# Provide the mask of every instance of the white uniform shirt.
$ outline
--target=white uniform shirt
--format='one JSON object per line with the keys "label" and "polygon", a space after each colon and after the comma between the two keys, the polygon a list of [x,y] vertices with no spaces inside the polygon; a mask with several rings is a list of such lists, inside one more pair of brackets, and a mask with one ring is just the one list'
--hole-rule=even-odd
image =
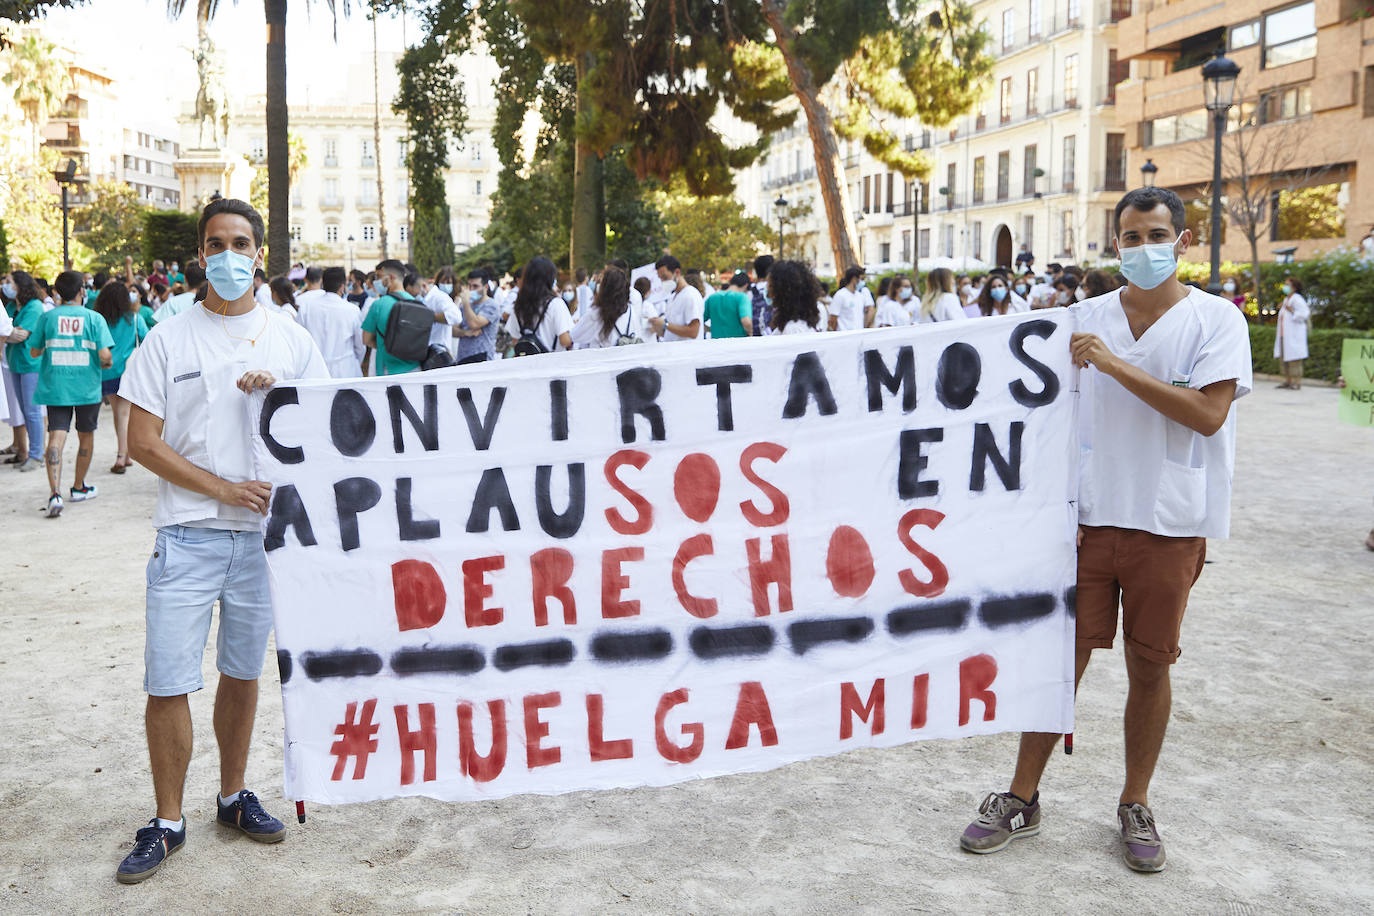
{"label": "white uniform shirt", "polygon": [[333,293],[320,291],[318,296],[298,298],[300,326],[307,331],[320,351],[332,378],[356,378],[361,376],[361,361],[365,351],[361,328],[362,314],[354,304]]}
{"label": "white uniform shirt", "polygon": [[[571,332],[573,328],[572,319],[566,304],[560,296],[553,296],[549,302],[540,322],[534,331],[536,337],[550,353],[561,348],[558,339],[562,334]],[[510,305],[510,316],[505,326],[508,334],[517,342],[522,335],[520,325],[514,310],[515,305],[513,300]]]}
{"label": "white uniform shirt", "polygon": [[[1209,438],[1163,416],[1114,380],[1090,367],[1079,372],[1080,463],[1079,524],[1143,530],[1166,537],[1228,537],[1235,442],[1234,404],[1220,430]],[[1077,316],[1079,332],[1096,334],[1115,355],[1158,379],[1182,387],[1200,389],[1217,382],[1235,379],[1237,400],[1252,389],[1251,355],[1246,321],[1232,303],[1191,287],[1189,293],[1148,328],[1138,341],[1133,337],[1117,290],[1070,307]]]}
{"label": "white uniform shirt", "polygon": [[911,325],[911,316],[905,308],[893,299],[884,297],[880,300],[876,311],[874,323],[874,327],[899,327]]}
{"label": "white uniform shirt", "polygon": [[577,321],[571,332],[574,349],[614,347],[622,334],[630,334],[642,341],[646,339],[643,331],[642,298],[632,295],[628,301],[626,310],[615,322],[613,332],[603,335],[603,321],[595,302],[590,302],[581,320]]}
{"label": "white uniform shirt", "polygon": [[574,318],[575,322],[580,322],[589,312],[590,307],[593,302],[593,294],[589,285],[585,283],[575,287],[575,301],[577,306]]}
{"label": "white uniform shirt", "polygon": [[[223,317],[198,307],[158,322],[140,346],[131,354],[120,384],[120,396],[163,420],[163,440],[191,463],[233,483],[255,479],[251,447],[252,432],[247,397],[235,385],[248,370],[267,370],[279,381],[328,377],[326,366],[310,335],[294,322],[260,308],[243,315]],[[264,518],[250,509],[224,505],[205,495],[159,480],[153,526],[187,525],[235,530],[258,530]]]}
{"label": "white uniform shirt", "polygon": [[800,319],[793,319],[785,324],[783,328],[777,333],[785,335],[796,334],[806,334],[819,332],[820,328],[811,326],[806,322]]}
{"label": "white uniform shirt", "polygon": [[927,315],[922,311],[919,323],[926,323],[953,320],[960,320],[967,317],[960,303],[959,295],[953,292],[946,292],[940,294],[931,313]]}
{"label": "white uniform shirt", "polygon": [[254,297],[258,304],[266,308],[272,308],[275,304],[271,296],[270,283],[264,282],[254,293]]}
{"label": "white uniform shirt", "polygon": [[864,325],[864,311],[865,301],[861,293],[852,291],[847,287],[840,287],[834,294],[828,307],[829,313],[836,317],[836,330],[841,331],[862,329]]}
{"label": "white uniform shirt", "polygon": [[704,300],[697,288],[686,284],[681,291],[674,292],[664,308],[663,316],[668,324],[689,325],[695,320],[699,323],[696,337],[681,336],[665,328],[662,338],[663,343],[695,339],[699,339],[704,336]]}
{"label": "white uniform shirt", "polygon": [[195,304],[195,291],[189,291],[170,297],[156,313],[157,321],[162,321],[169,317],[182,313]]}
{"label": "white uniform shirt", "polygon": [[[1308,329],[1310,314],[1310,309],[1304,297],[1296,292],[1286,297],[1279,310],[1278,319],[1278,328],[1274,352],[1274,358],[1284,361],[1302,360],[1308,358]],[[1293,305],[1293,312],[1288,311],[1287,305]]]}
{"label": "white uniform shirt", "polygon": [[444,315],[448,324],[436,323],[430,330],[430,345],[453,349],[453,329],[463,325],[464,316],[460,305],[455,304],[454,300],[435,285],[432,285],[421,301],[437,315]]}

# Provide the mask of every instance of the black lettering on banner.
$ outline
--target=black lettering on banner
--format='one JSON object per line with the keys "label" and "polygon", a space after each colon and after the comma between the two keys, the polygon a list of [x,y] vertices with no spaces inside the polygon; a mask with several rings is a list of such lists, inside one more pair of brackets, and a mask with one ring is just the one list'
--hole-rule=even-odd
{"label": "black lettering on banner", "polygon": [[1021,489],[1021,446],[1024,421],[1015,421],[1010,424],[1009,440],[1009,456],[1005,458],[999,450],[994,436],[989,425],[985,423],[975,423],[972,453],[972,464],[970,476],[970,491],[979,492],[984,491],[986,465],[989,460],[1006,490],[1013,491]]}
{"label": "black lettering on banner", "polygon": [[1027,407],[1036,407],[1048,405],[1056,399],[1060,389],[1060,381],[1057,375],[1045,364],[1028,355],[1023,347],[1026,338],[1033,335],[1046,340],[1055,333],[1057,326],[1051,321],[1040,319],[1018,324],[1012,331],[1009,341],[1010,351],[1016,359],[1032,370],[1042,383],[1042,390],[1037,393],[1031,392],[1020,378],[1011,382],[1009,388],[1012,397],[1021,405]]}
{"label": "black lettering on banner", "polygon": [[495,650],[493,664],[497,669],[504,672],[531,666],[562,666],[570,663],[574,656],[574,648],[570,639],[556,639],[554,640],[501,646]]}
{"label": "black lettering on banner", "polygon": [[303,448],[282,446],[271,434],[270,427],[272,418],[279,407],[299,404],[298,390],[293,387],[275,387],[267,392],[260,415],[259,434],[266,448],[273,457],[283,464],[296,464],[304,461]]}
{"label": "black lettering on banner", "polygon": [[355,389],[346,388],[337,390],[332,401],[330,415],[330,433],[332,443],[341,454],[348,457],[359,457],[368,451],[375,440],[376,422],[369,405],[363,395]]}
{"label": "black lettering on banner", "polygon": [[814,397],[820,416],[836,415],[838,408],[818,353],[814,350],[798,355],[794,361],[789,382],[788,398],[784,406],[782,417],[787,420],[802,417],[806,412],[808,401]]}
{"label": "black lettering on banner", "polygon": [[999,598],[990,598],[983,601],[979,611],[980,618],[989,627],[996,628],[1010,624],[1027,622],[1048,616],[1053,612],[1056,603],[1054,595],[1047,593],[1038,593]]}
{"label": "black lettering on banner", "polygon": [[593,637],[590,644],[591,655],[598,661],[615,663],[663,659],[671,654],[673,646],[672,635],[666,630],[656,629],[637,633],[621,633],[611,632],[601,633]]}
{"label": "black lettering on banner", "polygon": [[895,609],[887,615],[887,629],[893,636],[903,636],[933,630],[960,630],[966,625],[971,611],[971,602],[967,599],[956,599],[945,601],[907,606]]}
{"label": "black lettering on banner", "polygon": [[429,646],[398,649],[391,657],[391,670],[399,676],[432,673],[470,674],[480,672],[486,665],[485,657],[479,648],[471,646]]}
{"label": "black lettering on banner", "polygon": [[410,541],[434,539],[440,536],[440,522],[436,519],[415,519],[412,502],[412,479],[408,477],[396,478],[396,507],[399,537],[403,541]]}
{"label": "black lettering on banner", "polygon": [[293,669],[291,652],[279,648],[277,651],[277,660],[279,671],[279,676],[280,682],[284,684],[288,682],[292,674]]}
{"label": "black lettering on banner", "polygon": [[867,383],[868,405],[869,412],[877,412],[883,409],[882,389],[886,388],[891,394],[896,395],[900,392],[902,396],[902,413],[909,413],[917,407],[917,398],[914,351],[911,345],[899,348],[895,367],[890,373],[879,350],[871,349],[864,352],[864,365]]}
{"label": "black lettering on banner", "polygon": [[1076,585],[1068,588],[1065,593],[1065,601],[1067,613],[1070,618],[1076,618]]}
{"label": "black lettering on banner", "polygon": [[382,493],[380,486],[372,479],[361,477],[353,477],[336,482],[334,486],[335,502],[342,547],[346,552],[360,547],[358,514],[374,507],[379,503]]}
{"label": "black lettering on banner", "polygon": [[285,545],[285,532],[288,527],[293,528],[300,545],[309,547],[317,544],[306,509],[295,486],[289,484],[275,488],[272,495],[270,513],[264,531],[264,549],[270,552]]}
{"label": "black lettering on banner", "polygon": [[467,425],[475,450],[489,450],[495,426],[503,405],[506,392],[506,387],[496,387],[491,390],[483,419],[478,417],[471,390],[467,388],[458,388],[457,397]]}
{"label": "black lettering on banner", "polygon": [[696,379],[698,386],[715,385],[716,391],[718,431],[734,431],[731,391],[731,384],[752,383],[752,366],[744,364],[697,368]]}
{"label": "black lettering on banner", "polygon": [[355,677],[376,675],[382,668],[382,659],[375,651],[361,649],[324,652],[305,652],[301,658],[301,665],[306,676],[312,680],[337,677]]}
{"label": "black lettering on banner", "polygon": [[904,430],[900,433],[899,445],[898,492],[901,500],[936,496],[939,491],[939,482],[935,480],[921,480],[920,475],[928,465],[928,456],[922,453],[922,446],[926,443],[943,441],[944,432],[941,427],[915,430]]}
{"label": "black lettering on banner", "polygon": [[568,439],[568,408],[567,381],[560,379],[550,380],[551,428],[551,437],[553,441],[564,441]]}
{"label": "black lettering on banner", "polygon": [[551,487],[552,466],[542,464],[536,468],[536,487],[535,496],[537,515],[542,529],[550,536],[561,539],[570,538],[577,533],[584,519],[586,504],[585,465],[581,463],[567,464],[568,482],[568,507],[561,513],[556,512],[552,506]]}
{"label": "black lettering on banner", "polygon": [[874,631],[874,621],[867,617],[852,617],[795,622],[789,625],[788,634],[794,653],[801,655],[818,645],[830,642],[845,642],[852,643],[862,641]]}
{"label": "black lettering on banner", "polygon": [[467,533],[483,533],[489,531],[490,513],[494,508],[499,512],[503,529],[507,531],[519,530],[518,516],[502,468],[485,468],[479,481],[466,527]]}
{"label": "black lettering on banner", "polygon": [[402,385],[392,385],[387,388],[387,398],[389,406],[394,450],[398,455],[404,452],[404,441],[402,433],[401,418],[403,414],[407,418],[426,451],[435,451],[439,448],[437,416],[438,412],[437,386],[433,384],[423,385],[423,420],[416,412],[414,407],[406,397]]}
{"label": "black lettering on banner", "polygon": [[657,370],[649,368],[635,368],[616,375],[616,381],[620,407],[621,434],[624,444],[636,441],[635,415],[643,415],[650,423],[650,438],[654,441],[663,441],[666,437],[662,408],[655,402],[662,385],[661,375]]}
{"label": "black lettering on banner", "polygon": [[694,654],[700,658],[708,660],[722,658],[767,654],[775,643],[775,632],[770,626],[762,624],[748,624],[737,626],[716,628],[703,626],[693,630],[689,637],[689,645]]}
{"label": "black lettering on banner", "polygon": [[975,398],[981,375],[981,358],[976,348],[967,343],[955,342],[946,347],[941,356],[937,367],[936,386],[937,399],[947,408],[961,410],[970,406]]}

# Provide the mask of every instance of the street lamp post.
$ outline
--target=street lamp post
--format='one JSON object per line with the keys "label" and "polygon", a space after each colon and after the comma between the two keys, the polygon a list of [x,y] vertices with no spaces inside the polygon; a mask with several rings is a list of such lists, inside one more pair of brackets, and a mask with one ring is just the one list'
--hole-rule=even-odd
{"label": "street lamp post", "polygon": [[917,178],[912,185],[913,221],[912,250],[911,248],[913,277],[919,274],[919,233],[921,194],[921,181]]}
{"label": "street lamp post", "polygon": [[1216,295],[1221,294],[1220,268],[1222,164],[1222,139],[1226,126],[1227,114],[1233,103],[1235,87],[1240,68],[1218,49],[1214,57],[1202,67],[1205,106],[1213,117],[1214,150],[1213,179],[1210,239],[1210,274],[1208,291]]}
{"label": "street lamp post", "polygon": [[783,230],[784,222],[787,216],[789,203],[781,194],[774,202],[775,213],[777,217],[779,225],[778,236],[778,260],[783,260]]}
{"label": "street lamp post", "polygon": [[354,268],[354,252],[355,240],[354,236],[350,235],[347,238],[347,242],[349,261],[349,270],[350,274]]}
{"label": "street lamp post", "polygon": [[68,190],[70,185],[85,183],[86,179],[76,177],[77,163],[74,159],[69,159],[64,169],[53,171],[54,179],[59,183],[61,191],[61,203],[63,218],[63,260],[64,270],[71,270],[72,264],[69,252],[69,197]]}
{"label": "street lamp post", "polygon": [[1151,187],[1155,186],[1158,168],[1152,161],[1152,159],[1147,159],[1140,169],[1143,187]]}

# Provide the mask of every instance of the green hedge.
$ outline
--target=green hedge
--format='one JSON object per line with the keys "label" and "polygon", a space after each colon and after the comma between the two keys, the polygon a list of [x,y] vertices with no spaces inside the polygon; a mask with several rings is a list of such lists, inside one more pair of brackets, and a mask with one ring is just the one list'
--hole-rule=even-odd
{"label": "green hedge", "polygon": [[150,266],[154,260],[177,261],[184,265],[193,262],[197,256],[198,242],[198,214],[154,209],[143,213],[143,231],[142,248],[144,263]]}
{"label": "green hedge", "polygon": [[[1340,364],[1343,341],[1350,338],[1374,338],[1374,331],[1364,331],[1352,329],[1330,329],[1312,328],[1308,333],[1309,356],[1304,365],[1304,377],[1335,382],[1340,374]],[[1249,326],[1253,368],[1255,372],[1276,375],[1282,375],[1282,366],[1273,356],[1277,331],[1274,325],[1253,325]]]}

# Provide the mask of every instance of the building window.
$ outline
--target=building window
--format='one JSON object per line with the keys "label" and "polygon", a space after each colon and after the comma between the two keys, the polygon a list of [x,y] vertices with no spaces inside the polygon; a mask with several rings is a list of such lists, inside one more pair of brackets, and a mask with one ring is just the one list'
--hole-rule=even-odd
{"label": "building window", "polygon": [[1000,123],[1006,123],[1011,120],[1012,98],[1012,82],[1011,77],[1005,77],[1000,81],[999,92],[999,119]]}
{"label": "building window", "polygon": [[1317,43],[1315,19],[1315,2],[1308,2],[1269,13],[1264,16],[1262,65],[1267,69],[1315,57]]}
{"label": "building window", "polygon": [[361,179],[359,187],[360,191],[359,202],[360,206],[376,206],[378,202],[377,183],[375,179]]}
{"label": "building window", "polygon": [[888,172],[886,176],[885,203],[885,211],[890,213],[894,211],[893,203],[894,179],[894,173]]}
{"label": "building window", "polygon": [[1068,0],[1067,9],[1066,23],[1068,27],[1073,28],[1077,27],[1080,23],[1081,11],[1081,0]]}
{"label": "building window", "polygon": [[885,263],[890,263],[891,259],[891,246],[890,242],[884,242],[880,244],[880,262]]}
{"label": "building window", "polygon": [[929,228],[921,228],[918,234],[918,257],[930,258],[931,244],[931,236]]}
{"label": "building window", "polygon": [[1228,31],[1228,49],[1234,50],[1258,44],[1260,39],[1260,21],[1255,19],[1231,27]]}
{"label": "building window", "polygon": [[1030,68],[1027,72],[1026,107],[1026,111],[1027,115],[1034,115],[1038,113],[1038,68]]}
{"label": "building window", "polygon": [[1108,209],[1104,211],[1104,222],[1105,232],[1103,246],[1104,256],[1115,258],[1119,254],[1115,250],[1115,213],[1114,209]]}
{"label": "building window", "polygon": [[372,139],[363,139],[361,142],[361,165],[367,167],[376,165],[375,148]]}
{"label": "building window", "polygon": [[407,167],[407,162],[408,148],[406,139],[398,139],[396,142],[396,149],[397,167],[402,168]]}
{"label": "building window", "polygon": [[337,149],[337,140],[332,138],[324,140],[324,165],[327,167],[336,167],[338,164]]}
{"label": "building window", "polygon": [[1074,244],[1073,211],[1067,208],[1061,212],[1060,227],[1060,257],[1072,257]]}
{"label": "building window", "polygon": [[[987,100],[985,96],[978,101],[975,111],[975,132],[980,131],[986,128],[987,118]],[[950,137],[951,143],[955,138],[956,131],[951,131]]]}
{"label": "building window", "polygon": [[1034,245],[1033,243],[1034,233],[1034,215],[1026,215],[1023,217],[1022,240],[1033,252]]}
{"label": "building window", "polygon": [[303,235],[302,226],[294,224],[290,226],[290,237],[292,241],[298,242],[302,240]]}
{"label": "building window", "polygon": [[972,166],[972,202],[976,204],[984,202],[985,192],[985,158],[980,156],[974,159]]}
{"label": "building window", "polygon": [[473,145],[471,153],[471,161],[475,163],[480,163],[482,160],[482,148],[480,143]]}
{"label": "building window", "polygon": [[364,242],[375,242],[377,238],[377,226],[370,224],[364,224],[361,228],[361,240]]}
{"label": "building window", "polygon": [[902,252],[901,259],[908,262],[911,260],[911,244],[912,240],[910,230],[904,230],[902,233]]}
{"label": "building window", "polygon": [[476,179],[474,182],[474,195],[478,197],[482,197],[482,183],[481,179]]}
{"label": "building window", "polygon": [[336,178],[325,178],[322,183],[323,189],[323,197],[322,204],[329,206],[340,206],[342,202],[339,190],[339,180]]}
{"label": "building window", "polygon": [[997,195],[998,200],[1006,200],[1009,196],[1010,164],[1010,151],[1003,151],[998,154]]}
{"label": "building window", "polygon": [[1077,53],[1066,56],[1064,64],[1063,87],[1065,107],[1070,108],[1078,107],[1078,66],[1079,58]]}
{"label": "building window", "polygon": [[259,163],[266,158],[265,141],[265,137],[259,136],[251,137],[250,144],[250,159],[255,163]]}
{"label": "building window", "polygon": [[337,224],[331,224],[325,225],[325,241],[330,244],[337,243],[339,239],[339,228]]}
{"label": "building window", "polygon": [[405,244],[408,240],[408,233],[409,227],[405,224],[401,224],[398,228],[398,238],[400,243]]}
{"label": "building window", "polygon": [[1125,170],[1126,161],[1125,148],[1125,133],[1107,133],[1106,137],[1105,152],[1105,178],[1103,190],[1112,191],[1126,191]]}
{"label": "building window", "polygon": [[1312,111],[1311,102],[1311,85],[1303,85],[1274,90],[1263,94],[1260,99],[1259,110],[1261,123],[1269,123],[1293,119],[1310,115]]}
{"label": "building window", "polygon": [[1028,5],[1028,41],[1036,41],[1041,37],[1042,31],[1042,7],[1041,0],[1029,0]]}
{"label": "building window", "polygon": [[971,226],[972,236],[972,256],[977,259],[982,259],[982,221],[974,221]]}
{"label": "building window", "polygon": [[1076,135],[1068,135],[1063,139],[1062,162],[1063,191],[1068,192],[1075,191],[1076,159]]}
{"label": "building window", "polygon": [[1345,212],[1349,202],[1349,183],[1341,182],[1300,189],[1279,191],[1276,196],[1275,219],[1271,237],[1272,241],[1343,238],[1346,232]]}
{"label": "building window", "polygon": [[1118,53],[1116,48],[1108,49],[1107,85],[1105,100],[1107,104],[1116,104],[1116,86],[1129,76],[1129,64],[1118,59]]}
{"label": "building window", "polygon": [[1023,196],[1028,197],[1033,196],[1036,190],[1037,152],[1037,144],[1030,144],[1025,147],[1023,159]]}
{"label": "building window", "polygon": [[951,224],[947,224],[942,227],[944,256],[949,257],[954,257],[954,237],[955,227]]}
{"label": "building window", "polygon": [[946,209],[953,209],[955,202],[957,190],[956,179],[956,164],[952,162],[947,164],[946,201]]}
{"label": "building window", "polygon": [[1208,117],[1205,109],[1196,109],[1192,111],[1153,119],[1145,124],[1145,146],[1159,146],[1205,138],[1208,134]]}
{"label": "building window", "polygon": [[1003,12],[1002,19],[1001,48],[1003,52],[1009,51],[1015,44],[1015,10],[1010,8]]}

